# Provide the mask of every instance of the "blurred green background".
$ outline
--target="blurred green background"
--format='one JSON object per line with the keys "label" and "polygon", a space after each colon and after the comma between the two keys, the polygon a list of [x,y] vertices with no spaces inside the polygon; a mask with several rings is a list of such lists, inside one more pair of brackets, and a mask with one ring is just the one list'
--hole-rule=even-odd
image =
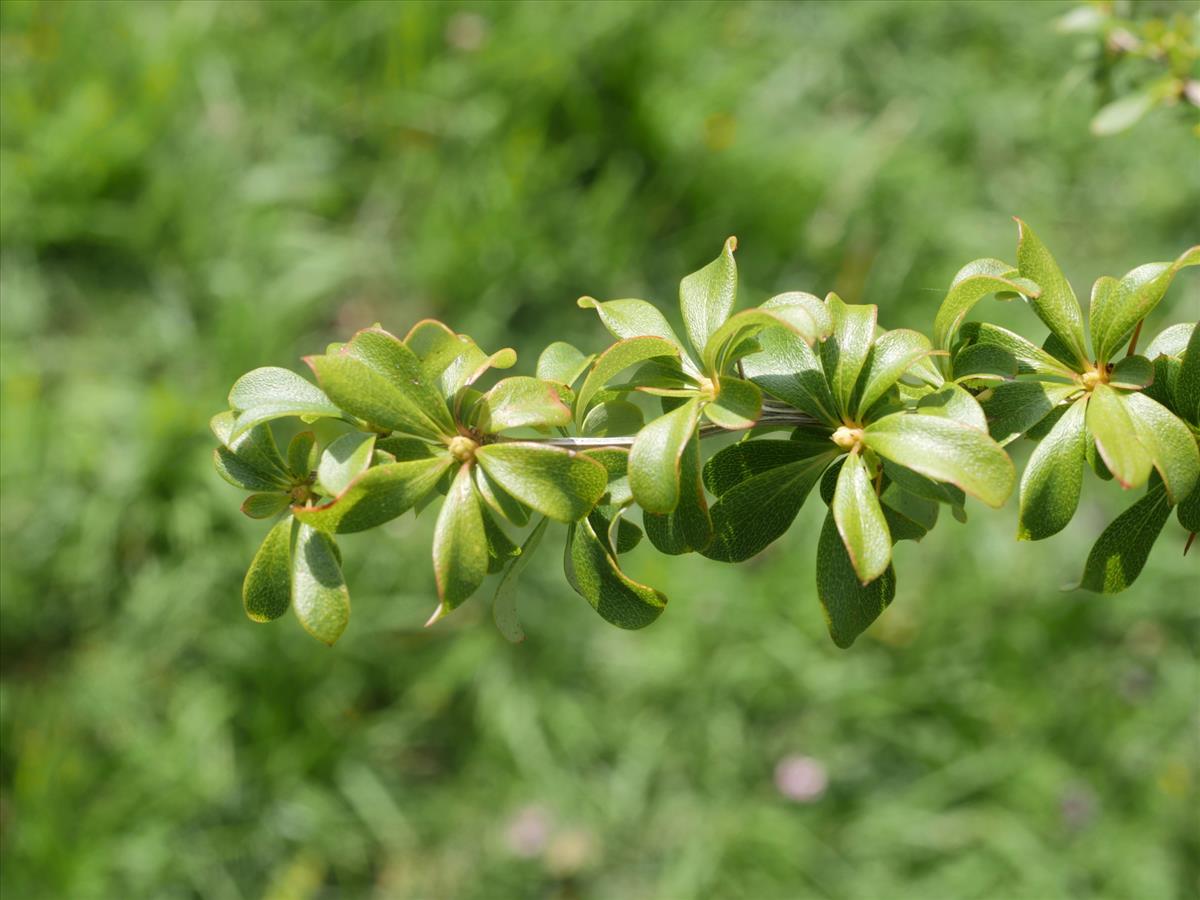
{"label": "blurred green background", "polygon": [[[238,513],[241,496],[213,474],[207,421],[238,374],[257,365],[299,366],[298,357],[375,320],[400,333],[421,316],[441,316],[491,349],[513,343],[529,372],[539,347],[558,337],[599,350],[607,337],[575,297],[645,296],[673,309],[677,281],[738,234],[743,304],[792,288],[879,304],[883,324],[926,327],[954,271],[975,256],[1014,257],[1014,213],[1035,224],[1085,297],[1092,278],[1175,255],[1199,236],[1200,146],[1177,115],[1160,110],[1126,134],[1101,140],[1087,133],[1097,103],[1087,42],[1055,32],[1059,3],[571,4],[4,2],[0,9],[0,211],[3,378],[0,885],[6,898],[1044,898],[1174,898],[1200,893],[1197,561],[1173,521],[1136,587],[1118,598],[1059,592],[1080,573],[1087,547],[1127,497],[1093,480],[1069,532],[1039,545],[1017,545],[1013,505],[898,548],[899,596],[878,624],[847,653],[828,640],[813,588],[817,503],[772,550],[742,567],[639,553],[631,569],[673,597],[667,615],[644,633],[612,630],[565,586],[554,549],[529,568],[521,606],[528,642],[507,646],[478,599],[429,631],[419,627],[434,605],[427,515],[343,543],[355,609],[349,633],[329,651],[288,619],[258,627],[242,615],[239,582],[265,528]],[[1182,277],[1150,327],[1200,315],[1200,279]],[[1031,326],[1023,311],[993,305],[1000,320]]]}

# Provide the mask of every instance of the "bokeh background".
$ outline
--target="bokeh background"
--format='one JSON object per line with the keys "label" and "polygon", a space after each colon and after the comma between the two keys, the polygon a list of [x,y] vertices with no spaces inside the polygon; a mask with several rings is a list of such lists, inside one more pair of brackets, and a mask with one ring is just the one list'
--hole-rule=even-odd
{"label": "bokeh background", "polygon": [[[743,304],[792,288],[879,304],[883,324],[927,327],[955,270],[976,256],[1014,257],[1014,213],[1038,227],[1084,297],[1093,278],[1175,255],[1200,235],[1200,145],[1179,113],[1160,110],[1122,136],[1092,137],[1094,45],[1054,30],[1060,3],[564,4],[5,2],[0,8],[0,219],[3,332],[0,882],[5,898],[934,898],[1176,898],[1200,893],[1197,561],[1173,521],[1136,587],[1118,598],[1064,592],[1107,519],[1129,499],[1093,480],[1070,530],[1039,545],[1017,545],[1013,504],[897,548],[897,601],[851,651],[828,640],[814,591],[813,555],[820,508],[811,502],[786,538],[746,566],[636,554],[630,568],[673,598],[667,614],[644,633],[612,630],[565,585],[554,549],[528,568],[521,603],[528,641],[510,647],[491,626],[488,592],[430,631],[419,627],[435,602],[428,553],[432,516],[343,542],[355,616],[336,649],[319,646],[290,618],[255,626],[240,611],[240,581],[264,528],[239,514],[240,495],[213,474],[207,421],[238,374],[257,365],[299,366],[298,357],[375,320],[399,332],[422,316],[440,316],[490,348],[515,345],[528,372],[543,343],[560,337],[599,350],[607,337],[575,297],[645,296],[673,309],[677,281],[738,234]],[[1182,277],[1149,328],[1200,315],[1200,279]],[[997,317],[1037,332],[1023,310],[995,306]]]}

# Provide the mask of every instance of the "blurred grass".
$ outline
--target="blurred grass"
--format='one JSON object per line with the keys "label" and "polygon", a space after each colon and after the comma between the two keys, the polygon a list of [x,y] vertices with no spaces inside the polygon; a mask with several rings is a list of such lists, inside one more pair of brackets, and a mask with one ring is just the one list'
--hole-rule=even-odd
{"label": "blurred grass", "polygon": [[[639,553],[632,567],[674,598],[669,614],[643,634],[610,630],[564,584],[552,551],[531,568],[522,608],[529,641],[505,646],[476,601],[430,632],[418,627],[433,604],[426,517],[345,544],[356,613],[346,638],[327,652],[288,620],[257,628],[240,613],[239,582],[261,532],[210,469],[207,423],[234,377],[254,365],[282,364],[376,319],[396,331],[425,315],[441,316],[492,347],[514,342],[526,360],[553,337],[599,349],[604,335],[574,297],[648,296],[669,307],[678,277],[713,256],[726,234],[739,234],[744,303],[787,287],[879,303],[884,324],[926,326],[954,270],[974,256],[1013,257],[1013,213],[1033,222],[1077,283],[1173,255],[1197,237],[1200,179],[1195,139],[1165,111],[1118,138],[1092,139],[1088,59],[1050,26],[1059,4],[718,4],[4,3],[0,7],[0,370],[2,377],[0,884],[6,897],[744,897],[1187,897],[1199,891],[1196,559],[1180,557],[1178,528],[1162,542],[1135,590],[1114,599],[1059,592],[1123,496],[1095,485],[1070,532],[1041,545],[1014,543],[1014,510],[975,516],[898,550],[899,597],[877,626],[848,653],[830,645],[812,589],[815,506],[772,551],[742,567]],[[772,782],[775,764],[797,754],[820,761],[830,787],[810,803],[788,802]],[[1150,325],[1200,316],[1197,279],[1188,278]]]}

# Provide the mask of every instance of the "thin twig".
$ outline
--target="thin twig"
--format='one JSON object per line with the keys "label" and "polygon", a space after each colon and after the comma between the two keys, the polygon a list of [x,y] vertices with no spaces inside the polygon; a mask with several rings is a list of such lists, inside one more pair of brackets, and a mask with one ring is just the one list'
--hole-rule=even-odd
{"label": "thin twig", "polygon": [[1138,340],[1145,320],[1139,320],[1132,335],[1130,343],[1127,352],[1127,356],[1131,356],[1135,353]]}

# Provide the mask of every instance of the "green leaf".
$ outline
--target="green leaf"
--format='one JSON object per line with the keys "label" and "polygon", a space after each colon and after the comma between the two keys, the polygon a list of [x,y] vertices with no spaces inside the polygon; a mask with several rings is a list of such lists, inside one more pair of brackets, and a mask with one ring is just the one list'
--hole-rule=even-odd
{"label": "green leaf", "polygon": [[1133,583],[1140,573],[1156,540],[1169,516],[1171,505],[1162,483],[1154,483],[1145,495],[1116,518],[1101,534],[1090,552],[1079,587],[1098,593],[1113,594],[1121,592]]}
{"label": "green leaf", "polygon": [[1117,282],[1102,278],[1096,284],[1098,290],[1104,281],[1104,289],[1094,291],[1090,316],[1093,345],[1098,360],[1103,363],[1111,359],[1130,337],[1139,321],[1145,318],[1159,303],[1176,275],[1182,268],[1200,264],[1200,252],[1194,247],[1172,262],[1159,262],[1142,265],[1129,272]]}
{"label": "green leaf", "polygon": [[266,519],[271,518],[285,510],[290,504],[290,495],[280,492],[250,494],[243,502],[241,506],[241,511],[250,518],[259,519]]}
{"label": "green leaf", "polygon": [[1154,364],[1148,359],[1139,355],[1131,355],[1117,361],[1109,375],[1108,382],[1112,387],[1133,390],[1140,390],[1150,385],[1154,379]]}
{"label": "green leaf", "polygon": [[[725,562],[740,562],[758,554],[787,531],[812,489],[828,466],[839,454],[831,444],[829,452],[814,456],[791,457],[791,461],[766,467],[768,453],[738,454],[738,460],[729,459],[711,469],[706,466],[706,479],[725,488],[710,510],[713,526],[713,539],[701,553],[708,558]],[[726,449],[723,454],[737,447],[770,446],[772,457],[793,442],[785,441],[753,441]],[[749,476],[730,483],[728,472],[743,464]]]}
{"label": "green leaf", "polygon": [[1177,517],[1181,526],[1192,533],[1200,532],[1200,484],[1177,506]]}
{"label": "green leaf", "polygon": [[536,368],[536,374],[538,379],[560,383],[571,387],[594,360],[594,354],[586,355],[569,343],[561,341],[555,341],[545,348],[539,357]]}
{"label": "green leaf", "polygon": [[629,449],[620,447],[609,447],[582,451],[582,455],[597,462],[605,468],[608,487],[600,502],[610,505],[623,506],[632,501],[632,494],[628,484],[628,467]]}
{"label": "green leaf", "polygon": [[[922,536],[936,525],[940,508],[937,502],[909,491],[897,483],[888,480],[880,499],[886,516],[891,511],[895,516],[888,515],[889,530],[896,541],[901,539],[893,525],[898,517],[920,529]],[[914,537],[914,541],[921,538]]]}
{"label": "green leaf", "polygon": [[954,356],[952,372],[956,381],[1001,381],[1013,379],[1018,373],[1020,367],[1016,358],[1003,348],[988,344],[973,344],[965,347]]}
{"label": "green leaf", "polygon": [[681,280],[679,291],[680,306],[687,335],[692,346],[697,354],[702,354],[710,338],[729,317],[736,299],[737,285],[737,272],[733,254],[737,246],[736,238],[730,237],[726,241],[720,255],[705,267]]}
{"label": "green leaf", "polygon": [[649,359],[664,357],[678,358],[679,350],[673,343],[660,337],[650,336],[640,336],[622,340],[610,347],[599,356],[577,393],[576,404],[576,417],[578,422],[583,422],[593,400],[603,387],[618,374],[631,366]]}
{"label": "green leaf", "polygon": [[1090,124],[1090,131],[1097,136],[1109,136],[1129,129],[1147,114],[1157,103],[1156,97],[1153,91],[1139,91],[1116,99],[1103,106],[1093,117]]}
{"label": "green leaf", "polygon": [[505,568],[495,593],[493,603],[493,619],[502,636],[511,643],[521,643],[526,637],[520,625],[517,613],[517,589],[520,575],[539,544],[546,529],[549,519],[543,517],[528,535],[517,556],[511,559]]}
{"label": "green leaf", "polygon": [[333,540],[325,532],[300,524],[295,534],[295,543],[292,553],[292,607],[304,629],[331,647],[345,630],[350,614],[350,600]]}
{"label": "green leaf", "polygon": [[485,445],[476,449],[475,458],[488,475],[506,491],[522,503],[557,521],[570,522],[579,520],[593,508],[607,488],[607,473],[602,465],[583,455],[560,448],[531,442],[506,442]]}
{"label": "green leaf", "polygon": [[474,489],[469,465],[463,465],[458,470],[438,516],[434,531],[433,556],[435,575],[440,602],[428,624],[432,623],[467,600],[481,584],[488,572],[488,549],[481,503]]}
{"label": "green leaf", "polygon": [[1106,385],[1100,384],[1093,389],[1087,409],[1086,424],[1095,439],[1097,448],[1104,462],[1115,478],[1126,488],[1136,487],[1145,483],[1153,465],[1151,457],[1136,435],[1134,424],[1123,401],[1124,396]]}
{"label": "green leaf", "polygon": [[1082,323],[1082,312],[1074,291],[1051,254],[1027,223],[1017,218],[1019,237],[1017,253],[1019,274],[1040,286],[1040,295],[1030,298],[1030,304],[1040,319],[1069,350],[1078,364],[1087,364],[1088,358]]}
{"label": "green leaf", "polygon": [[1161,356],[1177,357],[1183,354],[1197,323],[1193,322],[1172,324],[1158,334],[1147,348],[1144,355],[1152,361]]}
{"label": "green leaf", "polygon": [[316,440],[314,432],[306,431],[296,434],[289,443],[287,454],[287,468],[294,477],[300,480],[306,480],[316,466],[317,462],[315,451]]}
{"label": "green leaf", "polygon": [[635,499],[647,512],[664,514],[673,511],[679,499],[680,458],[688,442],[696,432],[700,405],[698,400],[691,400],[648,424],[638,434],[631,448],[629,460],[630,485]]}
{"label": "green leaf", "polygon": [[368,468],[372,460],[376,435],[362,432],[352,432],[342,435],[329,444],[321,456],[317,471],[318,482],[323,492],[330,497],[336,497],[342,494],[354,480]]}
{"label": "green leaf", "polygon": [[674,555],[703,550],[712,539],[712,526],[701,476],[700,442],[698,437],[693,436],[685,448],[680,458],[680,498],[674,510],[664,516],[648,512],[644,513],[644,523],[647,535],[658,550],[669,555]]}
{"label": "green leaf", "polygon": [[1089,401],[1084,397],[1074,402],[1033,452],[1021,480],[1018,540],[1040,540],[1060,532],[1072,519],[1078,506],[1086,448],[1085,412]]}
{"label": "green leaf", "polygon": [[244,608],[248,617],[257,622],[266,622],[276,619],[286,612],[290,603],[291,591],[291,536],[293,524],[289,518],[276,524],[268,533],[256,554],[245,577],[242,593]]}
{"label": "green leaf", "polygon": [[1163,482],[1171,504],[1178,503],[1191,494],[1200,478],[1200,459],[1196,439],[1185,423],[1156,401],[1140,393],[1119,394],[1132,423],[1136,437],[1148,453]]}
{"label": "green leaf", "polygon": [[488,551],[488,563],[487,570],[488,574],[495,574],[501,571],[509,560],[519,555],[521,551],[495,519],[486,505],[481,504],[480,507]]}
{"label": "green leaf", "polygon": [[1015,470],[1005,451],[984,432],[955,420],[920,414],[897,413],[881,418],[863,430],[863,443],[884,458],[934,480],[950,483],[993,507],[1001,507],[1011,492],[1015,481]]}
{"label": "green leaf", "polygon": [[504,369],[511,367],[516,362],[516,354],[510,347],[489,355],[481,350],[469,336],[457,334],[441,322],[427,318],[410,330],[404,342],[418,358],[425,382],[434,387],[445,398],[454,398],[458,391],[492,367]]}
{"label": "green leaf", "polygon": [[[980,301],[991,294],[1012,292],[1035,297],[1040,291],[1038,285],[1017,277],[1017,272],[1008,264],[996,259],[984,258],[969,263],[957,272],[935,316],[933,345],[939,349],[948,350],[952,347],[956,334],[970,310]],[[948,371],[948,365],[943,364],[943,371]]]}
{"label": "green leaf", "polygon": [[1078,384],[1065,384],[1037,381],[1014,381],[999,384],[977,398],[987,418],[990,436],[1003,446],[1024,434],[1044,419],[1057,407],[1081,389]]}
{"label": "green leaf", "polygon": [[758,337],[763,350],[742,360],[742,370],[746,376],[768,394],[834,427],[841,425],[841,418],[816,352],[797,336],[782,329],[766,329]]}
{"label": "green leaf", "polygon": [[248,490],[271,491],[289,487],[292,481],[290,473],[280,454],[269,426],[265,425],[257,426],[233,438],[234,417],[232,412],[223,412],[210,419],[210,428],[223,445],[214,452],[214,463],[219,474],[230,483]]}
{"label": "green leaf", "polygon": [[857,392],[857,401],[854,405],[855,417],[861,417],[919,360],[927,356],[932,350],[930,342],[923,334],[907,329],[897,329],[883,333],[874,341],[861,374]]}
{"label": "green leaf", "polygon": [[890,565],[892,541],[870,474],[860,452],[851,452],[840,470],[831,508],[835,522],[860,582],[867,584],[882,575]]}
{"label": "green leaf", "polygon": [[607,622],[626,629],[637,629],[649,625],[660,616],[668,599],[656,590],[634,581],[624,574],[604,541],[598,537],[589,518],[585,518],[569,527],[564,559],[564,570],[569,583]]}
{"label": "green leaf", "polygon": [[956,518],[962,521],[966,521],[963,509],[966,498],[964,492],[956,486],[931,480],[907,468],[885,460],[883,464],[885,479],[917,497],[952,507]]}
{"label": "green leaf", "polygon": [[837,646],[844,649],[852,645],[859,635],[869,627],[887,607],[895,596],[895,570],[890,565],[882,575],[867,585],[861,584],[838,530],[832,512],[825,517],[817,548],[817,589],[832,639]]}
{"label": "green leaf", "polygon": [[545,428],[570,425],[572,418],[571,411],[561,400],[558,393],[550,383],[531,377],[520,376],[502,379],[474,406],[477,426],[482,432],[490,434],[521,427],[536,427]]}
{"label": "green leaf", "polygon": [[367,530],[402,515],[432,491],[453,461],[446,455],[377,466],[368,469],[350,483],[344,491],[331,501],[312,507],[293,506],[292,513],[301,522],[329,533],[349,533]]}
{"label": "green leaf", "polygon": [[816,456],[830,454],[837,455],[841,452],[827,437],[824,441],[811,443],[787,440],[749,440],[730,445],[713,455],[704,465],[703,474],[704,483],[710,492],[720,497],[743,482],[756,476],[793,463],[802,462]]}
{"label": "green leaf", "polygon": [[606,437],[632,435],[636,434],[644,424],[644,417],[641,409],[630,401],[617,399],[596,404],[587,414],[580,429],[584,436]]}
{"label": "green leaf", "polygon": [[784,328],[809,345],[831,334],[832,322],[828,308],[820,299],[810,294],[795,292],[774,297],[760,308],[745,310],[732,316],[713,333],[703,350],[704,367],[711,377],[719,374],[733,361],[744,341],[757,335],[765,328]]}
{"label": "green leaf", "polygon": [[1178,411],[1188,421],[1195,425],[1200,425],[1200,325],[1192,330],[1173,391]]}
{"label": "green leaf", "polygon": [[917,403],[917,410],[923,414],[948,418],[985,432],[989,429],[985,414],[974,396],[959,384],[948,381],[939,389],[923,396]]}
{"label": "green leaf", "polygon": [[580,308],[594,308],[611,334],[621,340],[643,336],[655,336],[673,343],[681,354],[684,349],[683,344],[659,309],[647,301],[636,299],[624,299],[602,302],[586,296],[578,299],[577,304]]}
{"label": "green leaf", "polygon": [[1025,338],[1011,331],[989,323],[970,322],[963,325],[960,330],[960,336],[968,345],[997,347],[1017,361],[1017,374],[1036,374],[1072,378],[1076,373],[1059,359]]}
{"label": "green leaf", "polygon": [[[375,444],[375,449],[386,453],[398,462],[411,461],[431,458],[435,455],[433,446],[426,442],[415,438],[395,436],[377,437]],[[444,453],[445,447],[440,445],[439,450]]]}
{"label": "green leaf", "polygon": [[834,294],[830,294],[827,300],[833,323],[833,335],[820,345],[820,357],[830,390],[835,400],[837,413],[844,419],[853,418],[854,407],[852,401],[857,381],[867,359],[874,340],[878,307],[871,305],[846,305]]}
{"label": "green leaf", "polygon": [[760,417],[762,410],[762,392],[754,383],[729,375],[721,377],[718,394],[715,399],[704,406],[704,415],[713,423],[728,430],[741,430],[753,427]]}
{"label": "green leaf", "polygon": [[291,416],[318,417],[340,417],[343,413],[320,389],[292,371],[278,367],[264,367],[253,370],[239,378],[230,391],[229,404],[238,413],[236,423],[229,436],[229,440],[235,440],[252,428],[273,419]]}
{"label": "green leaf", "polygon": [[488,507],[505,519],[520,527],[524,526],[529,521],[529,510],[488,475],[481,466],[474,466],[473,475],[478,493]]}
{"label": "green leaf", "polygon": [[347,413],[380,428],[429,439],[456,433],[444,400],[426,382],[418,359],[409,348],[389,333],[367,329],[359,332],[338,354],[305,357],[305,361],[312,368],[325,392]]}

